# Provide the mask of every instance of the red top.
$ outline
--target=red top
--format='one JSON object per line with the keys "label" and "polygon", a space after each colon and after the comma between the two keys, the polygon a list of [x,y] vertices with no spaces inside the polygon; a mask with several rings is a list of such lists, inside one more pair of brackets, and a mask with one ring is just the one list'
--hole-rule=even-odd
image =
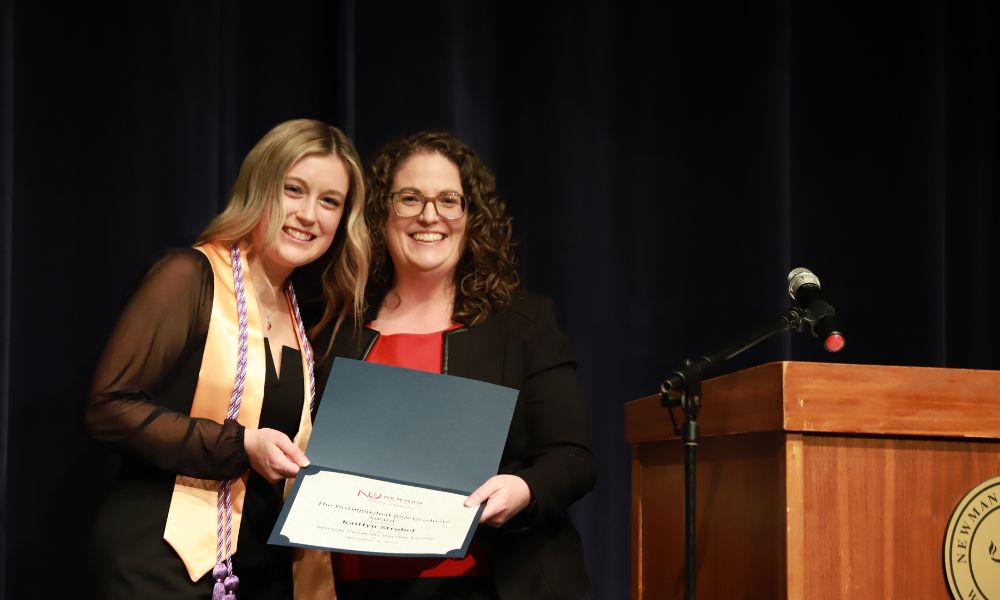
{"label": "red top", "polygon": [[[490,571],[482,548],[474,536],[468,553],[464,559],[443,559],[431,557],[395,557],[343,554],[332,554],[335,579],[342,581],[373,579],[408,579],[438,577],[487,576]],[[443,331],[425,334],[405,334],[379,335],[367,358],[368,362],[438,373],[442,371],[443,341]],[[454,329],[460,325],[456,325],[448,329]]]}

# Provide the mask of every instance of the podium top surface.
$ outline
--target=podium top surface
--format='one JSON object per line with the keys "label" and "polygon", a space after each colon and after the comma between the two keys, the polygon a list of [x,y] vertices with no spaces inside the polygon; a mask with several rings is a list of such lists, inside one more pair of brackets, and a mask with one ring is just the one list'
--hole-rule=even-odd
{"label": "podium top surface", "polygon": [[[1000,371],[777,361],[704,381],[700,414],[701,436],[773,431],[1000,439]],[[625,436],[628,444],[676,438],[669,417],[657,394],[625,404]],[[683,419],[680,409],[674,409],[676,418]]]}

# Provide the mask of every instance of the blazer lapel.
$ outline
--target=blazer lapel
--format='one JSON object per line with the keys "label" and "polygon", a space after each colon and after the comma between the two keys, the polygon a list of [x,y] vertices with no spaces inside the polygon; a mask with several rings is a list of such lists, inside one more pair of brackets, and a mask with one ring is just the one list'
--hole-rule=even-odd
{"label": "blazer lapel", "polygon": [[367,327],[363,327],[354,335],[349,336],[343,335],[338,335],[334,343],[333,355],[358,360],[364,360],[367,356],[375,342],[378,336],[378,332]]}

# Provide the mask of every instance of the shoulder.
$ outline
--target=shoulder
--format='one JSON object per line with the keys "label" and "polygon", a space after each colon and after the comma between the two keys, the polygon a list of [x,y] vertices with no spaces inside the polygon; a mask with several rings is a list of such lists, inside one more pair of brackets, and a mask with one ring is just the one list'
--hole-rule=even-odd
{"label": "shoulder", "polygon": [[201,305],[206,303],[210,305],[214,290],[214,276],[211,265],[206,256],[193,248],[173,248],[164,250],[148,271],[140,286],[138,296],[156,298],[156,302],[165,303],[185,301],[193,306]]}
{"label": "shoulder", "polygon": [[518,290],[507,306],[494,311],[484,324],[482,337],[496,335],[498,330],[504,331],[508,344],[520,344],[528,373],[538,372],[556,365],[569,364],[574,362],[568,338],[560,327],[556,314],[555,303],[550,297],[527,290]]}
{"label": "shoulder", "polygon": [[214,275],[206,258],[191,248],[165,249],[148,270],[136,288],[119,319],[120,324],[125,323],[134,330],[155,331],[160,327],[172,330],[194,332],[207,331],[214,297]]}
{"label": "shoulder", "polygon": [[527,339],[543,336],[560,331],[556,314],[555,304],[550,297],[528,290],[520,289],[513,294],[510,303],[504,306],[493,310],[484,322],[471,328],[486,331],[505,330],[510,334]]}
{"label": "shoulder", "polygon": [[515,324],[519,323],[529,325],[554,318],[555,309],[554,302],[547,296],[528,290],[521,289],[515,292],[509,304],[494,311],[489,317],[505,320]]}
{"label": "shoulder", "polygon": [[206,256],[202,253],[192,248],[171,248],[164,251],[150,269],[147,276],[179,282],[186,281],[195,281],[212,276],[212,267]]}

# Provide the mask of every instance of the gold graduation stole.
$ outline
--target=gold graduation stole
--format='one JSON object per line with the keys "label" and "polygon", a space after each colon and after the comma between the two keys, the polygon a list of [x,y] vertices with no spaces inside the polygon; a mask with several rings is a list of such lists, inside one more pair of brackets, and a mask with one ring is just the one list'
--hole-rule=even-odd
{"label": "gold graduation stole", "polygon": [[[248,273],[243,248],[231,250],[214,242],[195,247],[209,259],[214,275],[213,304],[201,367],[190,415],[222,423],[227,417],[236,382],[240,328],[236,286],[244,285],[244,297],[255,298],[249,276],[234,278],[233,257],[240,261],[236,272]],[[231,532],[223,532],[222,514],[230,512],[221,503],[220,482],[177,475],[175,482],[163,537],[175,550],[183,562],[192,581],[197,581],[237,550],[248,472],[228,483],[231,508]],[[246,428],[258,428],[263,397],[266,363],[262,326],[257,303],[249,301],[245,303],[247,343],[242,395],[235,418]],[[285,295],[296,321],[296,332],[302,358],[304,393],[299,429],[293,442],[303,450],[311,432],[311,407],[314,390],[311,354],[291,288]],[[297,550],[295,569],[298,589],[299,571],[312,573],[310,588],[331,590],[327,598],[334,597],[329,554],[309,550],[305,563],[319,566],[303,569],[303,552]],[[322,582],[324,569],[329,582]]]}

